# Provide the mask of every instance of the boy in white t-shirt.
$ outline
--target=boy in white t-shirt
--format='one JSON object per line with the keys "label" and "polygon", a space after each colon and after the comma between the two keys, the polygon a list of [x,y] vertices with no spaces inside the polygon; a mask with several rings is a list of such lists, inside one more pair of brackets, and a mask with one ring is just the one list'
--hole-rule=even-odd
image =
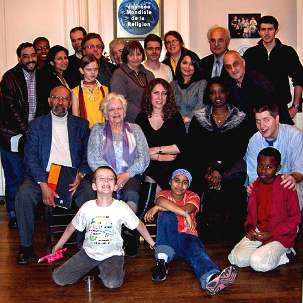
{"label": "boy in white t-shirt", "polygon": [[99,276],[105,286],[109,288],[116,288],[122,286],[124,279],[124,261],[123,240],[121,236],[121,227],[123,223],[129,229],[137,229],[146,241],[153,247],[155,243],[148,232],[145,226],[137,217],[125,202],[119,200],[113,199],[112,195],[116,188],[117,175],[111,167],[105,166],[98,167],[93,175],[92,186],[93,190],[97,191],[97,199],[86,202],[79,210],[71,222],[67,227],[59,241],[53,248],[53,252],[60,250],[75,230],[81,231],[86,230],[85,234],[85,238],[82,249],[62,265],[53,272],[53,279],[55,283],[62,286],[75,283],[82,277],[97,266],[100,272]]}

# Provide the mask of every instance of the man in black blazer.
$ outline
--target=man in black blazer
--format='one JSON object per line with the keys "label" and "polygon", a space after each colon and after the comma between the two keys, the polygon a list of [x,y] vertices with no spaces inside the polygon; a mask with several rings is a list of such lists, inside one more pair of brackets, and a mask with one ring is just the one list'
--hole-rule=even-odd
{"label": "man in black blazer", "polygon": [[230,40],[230,34],[228,29],[218,26],[216,26],[209,29],[207,33],[207,36],[212,54],[205,57],[200,60],[200,66],[204,77],[207,81],[211,78],[216,76],[229,77],[224,67],[223,60],[224,55],[228,49],[228,47]]}

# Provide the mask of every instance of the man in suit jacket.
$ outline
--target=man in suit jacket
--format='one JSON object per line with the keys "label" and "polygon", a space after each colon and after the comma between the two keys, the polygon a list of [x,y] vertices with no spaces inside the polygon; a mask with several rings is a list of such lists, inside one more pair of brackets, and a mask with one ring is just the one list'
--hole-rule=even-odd
{"label": "man in suit jacket", "polygon": [[209,29],[207,33],[207,36],[212,54],[205,57],[200,60],[200,66],[204,77],[207,81],[211,78],[216,76],[227,77],[229,77],[224,67],[223,60],[224,55],[228,49],[228,47],[230,40],[230,34],[227,28],[216,26]]}
{"label": "man in suit jacket", "polygon": [[20,187],[15,199],[16,212],[21,245],[17,260],[18,264],[28,264],[32,256],[33,252],[32,246],[34,231],[34,208],[41,200],[46,205],[55,207],[54,198],[58,196],[56,192],[48,186],[47,181],[51,162],[52,163],[63,165],[76,168],[78,172],[74,182],[70,186],[70,190],[73,195],[75,203],[79,207],[85,202],[95,198],[95,194],[92,190],[90,183],[85,175],[90,173],[87,161],[87,145],[89,134],[88,121],[68,114],[68,110],[71,105],[71,93],[65,86],[58,86],[52,89],[48,101],[51,108],[51,113],[40,117],[36,119],[30,124],[25,149],[26,178]]}
{"label": "man in suit jacket", "polygon": [[25,134],[27,130],[29,122],[39,115],[49,112],[48,104],[43,104],[41,96],[41,81],[40,72],[37,68],[37,54],[32,43],[26,42],[20,44],[17,49],[18,64],[4,74],[0,84],[0,151],[2,164],[6,183],[5,196],[7,212],[9,219],[9,228],[17,228],[14,202],[16,193],[24,178],[23,155],[23,145]]}

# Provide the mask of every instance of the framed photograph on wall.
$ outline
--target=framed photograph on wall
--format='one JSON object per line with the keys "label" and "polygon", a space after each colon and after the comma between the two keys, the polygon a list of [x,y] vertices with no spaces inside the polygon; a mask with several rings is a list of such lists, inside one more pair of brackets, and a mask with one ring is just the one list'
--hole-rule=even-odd
{"label": "framed photograph on wall", "polygon": [[261,17],[261,14],[257,13],[255,14],[228,14],[228,28],[230,32],[231,36],[231,38],[239,38],[243,39],[250,38],[258,38],[259,36],[258,32],[257,27],[258,22]]}
{"label": "framed photograph on wall", "polygon": [[114,0],[114,32],[115,38],[132,39],[136,39],[143,40],[148,34],[152,33],[157,35],[161,37],[163,36],[163,13],[162,4],[163,0]]}

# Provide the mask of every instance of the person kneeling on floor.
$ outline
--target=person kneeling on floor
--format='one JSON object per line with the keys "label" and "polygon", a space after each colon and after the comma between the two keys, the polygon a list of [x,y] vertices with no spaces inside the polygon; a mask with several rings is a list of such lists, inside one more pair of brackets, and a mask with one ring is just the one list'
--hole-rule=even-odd
{"label": "person kneeling on floor", "polygon": [[233,283],[236,278],[238,271],[237,266],[230,266],[221,271],[217,265],[213,262],[207,254],[203,245],[197,235],[195,218],[200,206],[200,199],[198,195],[188,190],[192,179],[191,173],[184,169],[177,169],[172,174],[170,184],[172,189],[162,191],[157,194],[156,201],[156,205],[145,214],[145,221],[152,221],[155,215],[159,212],[157,222],[157,235],[155,252],[156,264],[152,273],[152,280],[156,282],[164,281],[168,272],[167,264],[175,258],[181,258],[190,263],[196,276],[199,280],[201,287],[206,290],[209,294],[214,295]]}
{"label": "person kneeling on floor", "polygon": [[258,179],[252,184],[248,202],[248,213],[245,225],[248,234],[234,247],[228,257],[230,263],[239,267],[243,267],[250,266],[256,271],[264,272],[269,271],[279,266],[289,262],[289,256],[296,253],[293,248],[298,229],[301,219],[298,196],[295,187],[291,188],[285,187],[287,185],[283,176],[276,173],[280,170],[281,154],[276,148],[268,147],[260,151],[257,158],[257,169]]}
{"label": "person kneeling on floor", "polygon": [[82,277],[97,266],[100,272],[99,276],[105,287],[112,288],[118,288],[123,284],[124,278],[124,261],[123,240],[121,236],[121,229],[122,223],[131,230],[136,229],[151,246],[152,248],[155,244],[145,226],[138,218],[127,204],[119,200],[113,199],[112,194],[117,188],[117,175],[111,167],[107,166],[101,166],[94,171],[92,183],[93,190],[97,191],[97,199],[84,203],[68,226],[60,239],[53,249],[53,253],[62,248],[66,242],[76,229],[80,231],[86,230],[84,243],[82,249],[62,265],[53,272],[53,279],[55,283],[62,286],[75,283]]}

